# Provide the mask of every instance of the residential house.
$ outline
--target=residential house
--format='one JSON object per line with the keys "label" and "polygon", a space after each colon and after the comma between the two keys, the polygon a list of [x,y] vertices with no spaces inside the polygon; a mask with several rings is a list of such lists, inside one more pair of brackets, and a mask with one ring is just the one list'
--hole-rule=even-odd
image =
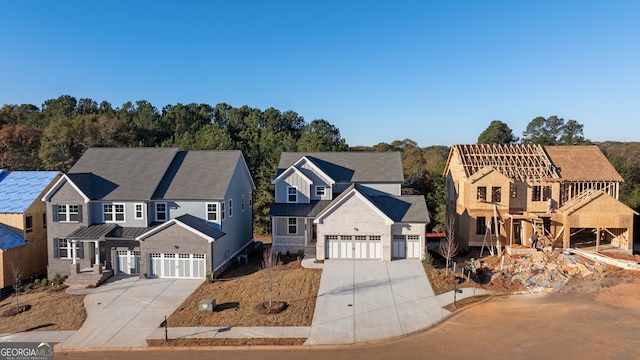
{"label": "residential house", "polygon": [[47,229],[45,205],[40,199],[44,193],[61,174],[56,171],[0,171],[0,288],[12,285],[16,275],[21,274],[20,279],[24,280],[46,274],[47,266]]}
{"label": "residential house", "polygon": [[401,196],[401,186],[404,180],[400,152],[325,152],[307,153],[283,152],[281,157],[276,177],[272,182],[275,187],[275,201],[269,210],[272,221],[272,246],[279,252],[305,252],[307,256],[314,256],[317,261],[328,259],[373,259],[390,260],[394,258],[420,258],[424,257],[426,225],[430,222],[424,196]]}
{"label": "residential house", "polygon": [[618,200],[620,183],[624,180],[596,146],[489,145],[483,144],[467,145],[454,145],[451,149],[444,172],[447,184],[447,213],[455,218],[456,238],[462,247],[502,244],[510,247],[521,246],[531,247],[529,240],[535,232],[540,237],[542,245],[566,248],[578,246],[595,246],[599,249],[607,247],[630,253],[633,249],[633,224],[635,212]]}
{"label": "residential house", "polygon": [[[246,247],[252,244],[252,193],[255,187],[241,151],[182,151],[171,148],[92,148],[87,150],[77,162],[44,197],[48,210],[49,276],[76,274],[91,271],[103,279],[112,273],[153,277],[184,278],[204,278],[209,274],[215,275],[231,264]],[[108,275],[101,275],[104,269]]]}

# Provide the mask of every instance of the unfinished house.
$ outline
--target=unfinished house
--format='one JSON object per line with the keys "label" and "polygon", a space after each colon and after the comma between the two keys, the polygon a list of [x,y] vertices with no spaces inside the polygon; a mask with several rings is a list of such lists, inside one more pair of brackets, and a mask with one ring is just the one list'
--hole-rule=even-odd
{"label": "unfinished house", "polygon": [[456,238],[463,249],[469,246],[506,246],[511,249],[522,246],[532,247],[531,238],[535,232],[539,239],[538,246],[571,247],[594,247],[598,250],[608,248],[631,254],[633,249],[633,223],[636,212],[618,200],[619,187],[623,179],[602,153],[597,146],[490,145],[484,144],[452,145],[444,173],[447,185],[447,214],[455,218]]}

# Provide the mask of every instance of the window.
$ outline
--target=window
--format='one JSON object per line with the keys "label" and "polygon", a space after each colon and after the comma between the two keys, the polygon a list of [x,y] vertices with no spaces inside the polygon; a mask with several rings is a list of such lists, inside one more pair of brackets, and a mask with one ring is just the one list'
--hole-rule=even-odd
{"label": "window", "polygon": [[156,212],[156,220],[159,221],[166,221],[167,219],[167,207],[166,203],[157,203],[155,204]]}
{"label": "window", "polygon": [[297,218],[288,218],[288,234],[297,234]]}
{"label": "window", "polygon": [[207,206],[207,220],[217,222],[218,220],[217,204],[215,203],[209,203],[205,206]]}
{"label": "window", "polygon": [[420,235],[407,235],[407,240],[420,240]]}
{"label": "window", "polygon": [[355,240],[358,241],[366,241],[367,237],[366,235],[355,235]]}
{"label": "window", "polygon": [[485,201],[486,199],[486,187],[478,187],[477,190],[477,200],[481,201]]}
{"label": "window", "polygon": [[229,199],[228,204],[228,209],[229,217],[232,217],[233,215],[233,206],[232,201],[233,200]]}
{"label": "window", "polygon": [[[72,242],[63,238],[59,238],[61,239],[57,239],[57,252],[58,258],[65,259],[72,259]],[[75,244],[76,248],[76,258],[83,258],[82,252],[83,248],[81,247],[82,243],[78,242]]]}
{"label": "window", "polygon": [[244,211],[245,209],[245,194],[242,194],[241,197],[241,201],[240,199],[241,205],[241,211]]}
{"label": "window", "polygon": [[372,241],[379,241],[381,240],[381,236],[377,235],[371,235],[370,237],[369,235],[369,240]]}
{"label": "window", "polygon": [[143,204],[135,204],[135,219],[144,219]]}
{"label": "window", "polygon": [[252,191],[249,195],[249,207],[252,207],[253,206],[252,195]]}
{"label": "window", "polygon": [[57,205],[57,217],[59,222],[78,222],[80,218],[79,215],[79,205],[70,205],[66,204],[64,205]]}
{"label": "window", "polygon": [[104,216],[104,220],[106,223],[113,222],[125,222],[124,204],[103,204]]}
{"label": "window", "polygon": [[501,187],[492,187],[492,202],[495,203],[501,202]]}
{"label": "window", "polygon": [[46,213],[44,213],[42,214],[43,228],[46,229],[47,227],[47,220]]}
{"label": "window", "polygon": [[510,186],[510,194],[511,198],[517,198],[517,185],[515,183],[511,183]]}
{"label": "window", "polygon": [[324,197],[326,193],[326,187],[324,186],[316,186],[316,196],[319,197]]}
{"label": "window", "polygon": [[479,235],[484,235],[486,232],[486,217],[477,217],[476,222],[476,234]]}
{"label": "window", "polygon": [[221,216],[221,220],[224,220],[225,218],[225,206],[224,206],[225,204],[223,200],[220,204],[220,210]]}
{"label": "window", "polygon": [[26,217],[25,218],[25,231],[28,233],[33,231],[33,220],[32,216],[28,216]]}
{"label": "window", "polygon": [[536,185],[532,187],[532,201],[547,201],[550,197],[551,199],[551,187],[549,186],[544,186]]}
{"label": "window", "polygon": [[352,236],[350,235],[341,235],[340,238],[341,241],[350,241],[352,240]]}
{"label": "window", "polygon": [[328,241],[336,241],[338,240],[338,236],[336,235],[325,235],[325,239]]}
{"label": "window", "polygon": [[287,201],[290,202],[297,202],[297,196],[298,190],[297,192],[297,187],[288,187],[287,194],[288,194]]}

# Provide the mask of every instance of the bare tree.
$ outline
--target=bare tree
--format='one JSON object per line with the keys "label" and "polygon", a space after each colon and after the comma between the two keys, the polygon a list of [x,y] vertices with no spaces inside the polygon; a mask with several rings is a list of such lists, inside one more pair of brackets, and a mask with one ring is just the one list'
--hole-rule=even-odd
{"label": "bare tree", "polygon": [[14,261],[12,257],[8,255],[9,268],[11,275],[12,286],[13,286],[15,292],[16,302],[16,307],[20,306],[19,305],[19,301],[18,297],[19,289],[22,279],[24,272],[24,268],[22,264],[18,261]]}
{"label": "bare tree", "polygon": [[451,260],[458,252],[458,246],[455,240],[455,219],[452,215],[448,218],[447,225],[446,238],[440,241],[438,250],[440,255],[446,259],[446,267],[445,274],[447,277],[448,273],[449,264]]}
{"label": "bare tree", "polygon": [[278,253],[272,251],[272,247],[270,245],[264,249],[263,256],[262,266],[267,278],[268,285],[269,289],[269,309],[272,305],[273,283],[274,285],[275,272],[277,271],[278,261]]}

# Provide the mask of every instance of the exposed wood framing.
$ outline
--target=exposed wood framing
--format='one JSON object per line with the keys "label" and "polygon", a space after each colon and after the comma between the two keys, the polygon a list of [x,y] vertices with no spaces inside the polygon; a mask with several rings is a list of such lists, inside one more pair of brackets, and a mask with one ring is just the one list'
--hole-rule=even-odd
{"label": "exposed wood framing", "polygon": [[467,177],[469,177],[485,167],[490,166],[511,179],[524,182],[542,182],[560,178],[559,174],[541,145],[499,145],[477,144],[470,144],[468,145],[455,145],[458,149],[461,161]]}

